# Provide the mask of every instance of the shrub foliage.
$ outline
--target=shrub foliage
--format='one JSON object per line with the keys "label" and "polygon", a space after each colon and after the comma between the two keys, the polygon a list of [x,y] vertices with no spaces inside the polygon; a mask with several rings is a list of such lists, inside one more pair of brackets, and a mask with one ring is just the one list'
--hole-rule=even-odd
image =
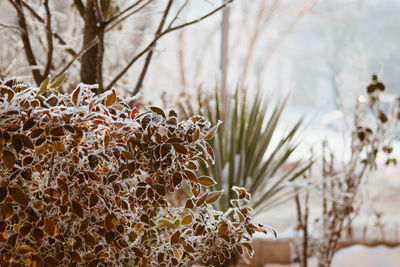
{"label": "shrub foliage", "polygon": [[[202,117],[196,116],[180,121],[173,110],[165,111],[154,106],[142,111],[130,108],[126,101],[116,95],[114,90],[96,96],[89,86],[81,84],[70,94],[58,94],[54,88],[60,84],[42,84],[42,88],[34,88],[10,79],[1,84],[0,99],[0,155],[2,159],[0,175],[0,248],[1,262],[33,266],[85,265],[152,266],[187,265],[194,262],[217,264],[226,262],[234,252],[252,255],[251,238],[255,231],[267,232],[263,226],[254,224],[251,218],[253,211],[245,205],[251,198],[244,188],[234,188],[238,199],[233,201],[234,207],[224,213],[213,209],[210,204],[218,200],[222,192],[210,192],[205,189],[216,182],[210,177],[198,177],[195,173],[203,156],[209,161],[214,161],[214,152],[205,139],[212,138],[216,129]],[[174,206],[168,200],[181,185],[189,189],[183,206]]]}

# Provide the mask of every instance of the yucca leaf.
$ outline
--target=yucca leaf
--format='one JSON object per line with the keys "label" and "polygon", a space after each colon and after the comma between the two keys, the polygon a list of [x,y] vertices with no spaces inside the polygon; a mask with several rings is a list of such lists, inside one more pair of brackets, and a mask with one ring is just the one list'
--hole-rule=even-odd
{"label": "yucca leaf", "polygon": [[[286,134],[281,137],[276,136],[280,119],[287,103],[288,97],[271,104],[271,98],[263,97],[259,89],[251,98],[248,93],[236,89],[233,95],[228,95],[227,99],[221,101],[217,89],[213,95],[198,96],[199,109],[198,113],[202,114],[214,124],[219,120],[224,121],[214,138],[208,141],[215,151],[215,165],[209,169],[201,168],[200,173],[214,178],[218,184],[212,186],[213,190],[227,189],[218,202],[221,208],[226,210],[234,196],[229,188],[235,185],[247,187],[253,196],[252,206],[260,211],[286,199],[285,194],[287,185],[301,175],[310,166],[300,161],[284,174],[279,172],[298,146],[297,136],[304,119],[300,119]],[[279,138],[277,143],[271,141]]]}

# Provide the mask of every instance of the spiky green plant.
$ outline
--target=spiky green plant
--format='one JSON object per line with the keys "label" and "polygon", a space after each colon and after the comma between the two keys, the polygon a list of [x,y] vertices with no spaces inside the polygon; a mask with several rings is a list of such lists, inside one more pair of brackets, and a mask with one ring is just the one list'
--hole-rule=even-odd
{"label": "spiky green plant", "polygon": [[290,199],[291,191],[286,190],[288,183],[292,182],[311,166],[312,162],[308,160],[292,162],[286,171],[284,166],[299,144],[298,138],[303,119],[298,120],[296,124],[290,128],[288,132],[278,138],[278,143],[272,141],[277,138],[277,127],[287,101],[287,97],[273,104],[270,97],[263,97],[259,91],[252,97],[247,93],[236,90],[235,95],[228,95],[227,101],[221,101],[217,93],[213,96],[199,94],[198,100],[199,108],[198,112],[215,124],[220,120],[223,122],[214,139],[209,142],[215,153],[215,164],[209,168],[201,165],[200,172],[215,179],[217,183],[213,189],[225,191],[218,204],[220,209],[226,209],[233,204],[229,201],[235,198],[235,192],[228,189],[234,186],[242,186],[247,188],[252,195],[252,207],[258,212],[268,209]]}

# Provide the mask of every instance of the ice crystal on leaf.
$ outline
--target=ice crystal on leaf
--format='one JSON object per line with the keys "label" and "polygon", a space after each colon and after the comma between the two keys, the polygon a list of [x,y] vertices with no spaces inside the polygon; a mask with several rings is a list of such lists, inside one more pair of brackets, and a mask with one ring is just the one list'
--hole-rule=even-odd
{"label": "ice crystal on leaf", "polygon": [[[265,228],[252,224],[251,209],[245,206],[249,196],[244,188],[235,188],[239,198],[232,209],[225,213],[213,209],[210,204],[218,199],[222,192],[208,192],[206,187],[215,183],[211,177],[198,177],[196,171],[201,153],[205,153],[207,159],[214,160],[213,150],[205,140],[213,137],[218,126],[213,126],[198,115],[182,122],[173,110],[165,111],[154,106],[142,111],[132,108],[112,90],[100,95],[93,94],[90,86],[79,84],[71,94],[59,94],[53,89],[38,93],[39,89],[9,79],[0,85],[0,154],[2,159],[0,166],[0,252],[2,264],[8,263],[53,266],[76,264],[94,266],[101,264],[113,264],[117,266],[162,266],[177,265],[186,266],[198,261],[211,265],[228,261],[233,253],[252,255],[251,238],[256,231],[265,232]],[[167,200],[183,183],[188,189],[189,195],[182,206],[174,206]]]}

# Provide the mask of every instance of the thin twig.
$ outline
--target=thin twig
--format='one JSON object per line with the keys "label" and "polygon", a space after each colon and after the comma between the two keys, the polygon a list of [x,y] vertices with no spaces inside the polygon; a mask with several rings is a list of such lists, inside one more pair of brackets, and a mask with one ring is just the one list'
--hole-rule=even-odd
{"label": "thin twig", "polygon": [[[137,82],[134,90],[132,93],[133,96],[137,94],[142,87],[144,79],[145,76],[151,60],[153,53],[155,45],[156,47],[156,42],[154,42],[153,46],[152,46],[147,55],[141,72],[139,78]],[[163,15],[160,22],[156,32],[154,36],[158,36],[161,32],[164,26],[171,7],[173,2],[173,0],[169,0],[169,1],[163,13]]]}
{"label": "thin twig", "polygon": [[[40,22],[44,24],[45,24],[45,19],[40,16],[31,6],[24,1],[22,1],[22,5],[26,8],[28,9],[28,10],[34,18],[35,18]],[[54,37],[58,40],[61,45],[67,45],[66,41],[57,33],[52,33]],[[68,53],[74,57],[75,55],[76,57],[76,52],[71,48],[65,48],[65,49]]]}
{"label": "thin twig", "polygon": [[98,37],[94,38],[96,39],[93,39],[89,46],[86,47],[80,50],[70,61],[61,71],[59,71],[57,75],[54,76],[57,77],[66,71],[76,60],[80,59],[83,54],[84,54],[98,43]]}
{"label": "thin twig", "polygon": [[[22,40],[25,53],[27,59],[30,66],[37,66],[37,62],[34,54],[32,48],[27,27],[25,15],[22,6],[21,0],[9,0],[9,1],[13,6],[17,12],[18,20],[19,27],[23,30],[21,31],[20,32],[20,36]],[[32,68],[32,74],[35,81],[38,86],[40,84],[42,80],[42,76],[39,70],[35,68],[36,69]]]}
{"label": "thin twig", "polygon": [[[143,2],[143,0],[139,0],[137,1],[123,10],[123,11],[120,12],[116,15],[111,18],[104,23],[107,25],[108,25],[115,20],[116,20],[135,7],[142,2]],[[149,1],[151,2],[153,0]]]}
{"label": "thin twig", "polygon": [[[109,31],[131,16],[135,14],[144,8],[152,2],[154,1],[152,0],[148,0],[148,1],[139,7],[128,14],[117,20],[117,22],[116,22],[107,28],[106,31],[107,32]],[[107,21],[105,24],[108,25],[111,23]],[[120,17],[119,15],[118,17]]]}
{"label": "thin twig", "polygon": [[0,23],[0,27],[13,29],[18,31],[22,31],[24,30],[19,27],[14,25],[11,25]]}
{"label": "thin twig", "polygon": [[52,63],[54,46],[53,48],[53,39],[51,23],[51,14],[49,6],[49,0],[45,0],[44,3],[46,15],[46,35],[48,48],[47,55],[47,61],[44,73],[43,74],[43,78],[48,76],[49,75]]}
{"label": "thin twig", "polygon": [[175,15],[173,19],[170,22],[167,28],[168,28],[172,27],[173,23],[177,20],[180,14],[183,10],[187,4],[188,2],[188,0],[186,0],[178,10]]}

